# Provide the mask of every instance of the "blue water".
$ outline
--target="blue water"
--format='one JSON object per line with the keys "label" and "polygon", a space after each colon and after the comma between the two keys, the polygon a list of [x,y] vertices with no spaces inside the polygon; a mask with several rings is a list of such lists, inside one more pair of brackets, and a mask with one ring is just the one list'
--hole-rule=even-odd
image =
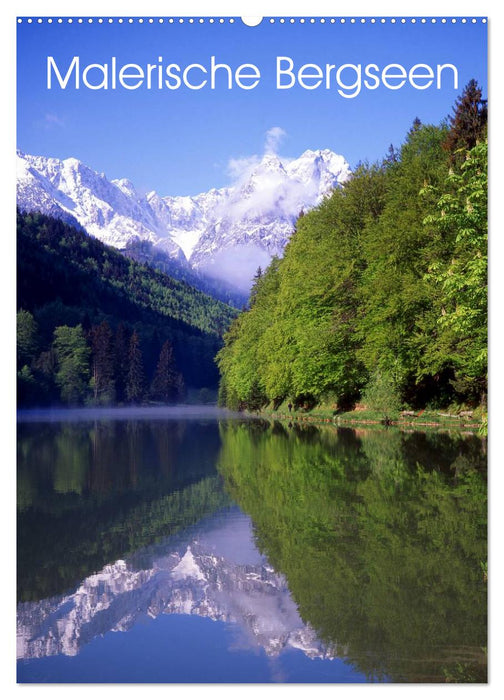
{"label": "blue water", "polygon": [[195,616],[163,615],[155,619],[142,619],[128,633],[110,632],[86,645],[77,656],[70,657],[62,655],[20,662],[18,666],[18,681],[26,683],[185,683],[251,683],[288,682],[317,683],[364,683],[367,678],[339,659],[332,660],[310,659],[302,651],[290,650],[272,659],[261,649],[239,648],[243,643],[238,626]]}
{"label": "blue water", "polygon": [[18,421],[18,550],[17,677],[19,683],[325,683],[485,681],[486,585],[480,566],[485,557],[485,457],[476,438],[307,429],[238,419],[207,408],[184,410],[30,412]]}

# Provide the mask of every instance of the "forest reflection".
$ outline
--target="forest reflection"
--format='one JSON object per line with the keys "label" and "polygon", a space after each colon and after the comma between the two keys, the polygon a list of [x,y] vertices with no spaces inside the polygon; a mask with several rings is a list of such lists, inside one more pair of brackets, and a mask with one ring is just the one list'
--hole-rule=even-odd
{"label": "forest reflection", "polygon": [[231,496],[253,520],[257,545],[275,569],[287,577],[288,585],[304,622],[312,625],[319,637],[371,678],[385,678],[398,682],[486,681],[486,534],[487,522],[485,452],[478,437],[442,434],[402,433],[398,431],[300,428],[262,422],[245,425],[221,422],[222,447],[218,465]]}
{"label": "forest reflection", "polygon": [[62,592],[109,562],[132,553],[195,522],[205,515],[229,504],[229,498],[224,492],[215,465],[220,445],[216,420],[198,421],[101,420],[84,422],[22,423],[18,424],[18,600],[36,600]]}

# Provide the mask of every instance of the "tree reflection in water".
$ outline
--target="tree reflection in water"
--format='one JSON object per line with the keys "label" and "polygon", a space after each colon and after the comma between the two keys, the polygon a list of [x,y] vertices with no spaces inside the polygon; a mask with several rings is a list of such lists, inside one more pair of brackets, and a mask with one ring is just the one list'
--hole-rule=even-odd
{"label": "tree reflection in water", "polygon": [[284,574],[303,621],[310,624],[326,644],[334,645],[357,667],[373,678],[387,677],[395,682],[486,681],[486,538],[487,520],[485,455],[478,437],[384,431],[320,430],[311,427],[287,429],[278,423],[241,424],[221,422],[222,446],[218,466],[231,496],[253,519],[257,545],[276,570]]}

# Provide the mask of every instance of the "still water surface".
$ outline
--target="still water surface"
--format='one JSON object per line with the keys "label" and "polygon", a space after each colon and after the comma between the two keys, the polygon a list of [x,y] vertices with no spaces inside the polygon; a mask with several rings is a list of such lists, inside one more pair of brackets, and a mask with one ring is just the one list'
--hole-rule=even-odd
{"label": "still water surface", "polygon": [[478,437],[288,426],[258,420],[247,421],[204,408],[107,412],[81,411],[20,415],[18,426],[18,681],[23,682],[481,682],[486,680],[486,456]]}

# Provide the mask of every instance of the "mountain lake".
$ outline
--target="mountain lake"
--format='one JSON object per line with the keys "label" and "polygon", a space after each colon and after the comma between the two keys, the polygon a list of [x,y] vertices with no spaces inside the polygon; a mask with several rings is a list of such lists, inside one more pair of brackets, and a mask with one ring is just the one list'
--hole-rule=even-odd
{"label": "mountain lake", "polygon": [[17,678],[20,683],[483,683],[487,677],[487,495],[485,442],[473,434],[405,432],[392,428],[348,429],[272,422],[237,415],[207,406],[182,406],[169,408],[27,411],[18,413],[18,479]]}

